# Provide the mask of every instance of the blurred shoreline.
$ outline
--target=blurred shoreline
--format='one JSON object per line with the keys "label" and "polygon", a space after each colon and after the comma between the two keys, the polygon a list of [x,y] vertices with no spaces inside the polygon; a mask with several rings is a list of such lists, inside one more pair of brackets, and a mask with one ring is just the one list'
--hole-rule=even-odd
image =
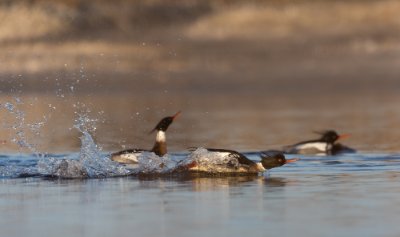
{"label": "blurred shoreline", "polygon": [[3,52],[0,72],[4,74],[26,74],[34,76],[36,73],[74,71],[84,69],[89,73],[99,71],[107,71],[119,73],[162,72],[171,72],[180,73],[191,70],[205,71],[210,70],[210,74],[228,72],[243,64],[243,68],[251,67],[259,69],[265,60],[265,67],[274,66],[274,62],[287,61],[288,67],[299,65],[306,70],[327,59],[340,63],[347,58],[353,62],[358,58],[367,63],[376,63],[377,58],[390,61],[397,58],[399,53],[400,24],[397,15],[400,3],[392,0],[370,1],[252,1],[244,3],[240,1],[185,1],[185,5],[179,1],[118,1],[112,4],[105,1],[84,1],[76,0],[43,1],[18,1],[0,5],[0,16],[7,21],[0,24],[0,46]]}

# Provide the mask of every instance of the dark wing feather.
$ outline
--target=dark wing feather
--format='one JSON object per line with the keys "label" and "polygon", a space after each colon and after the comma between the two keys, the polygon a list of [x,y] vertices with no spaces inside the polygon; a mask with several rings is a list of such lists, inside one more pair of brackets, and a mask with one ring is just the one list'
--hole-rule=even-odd
{"label": "dark wing feather", "polygon": [[233,150],[214,148],[207,148],[208,151],[217,152],[225,152],[230,153],[229,156],[237,159],[239,163],[239,164],[250,165],[254,165],[255,163],[255,162],[249,159],[245,156],[242,154],[238,152]]}

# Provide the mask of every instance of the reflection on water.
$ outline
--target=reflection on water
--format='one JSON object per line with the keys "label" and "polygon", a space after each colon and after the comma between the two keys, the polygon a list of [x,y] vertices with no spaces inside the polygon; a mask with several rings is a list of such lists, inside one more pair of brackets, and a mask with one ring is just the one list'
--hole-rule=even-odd
{"label": "reflection on water", "polygon": [[217,178],[209,177],[187,177],[180,181],[187,183],[191,186],[192,190],[197,192],[218,190],[225,189],[229,189],[232,187],[239,186],[237,187],[249,185],[254,182],[258,183],[263,181],[264,177],[256,176],[240,176],[236,177],[215,177]]}
{"label": "reflection on water", "polygon": [[400,210],[397,196],[400,177],[395,171],[374,171],[370,172],[356,171],[350,173],[324,174],[324,170],[329,170],[329,165],[319,163],[320,172],[316,173],[307,171],[308,164],[304,162],[292,169],[277,169],[272,172],[270,177],[189,178],[179,179],[150,179],[142,180],[128,177],[120,178],[77,180],[43,180],[35,178],[27,179],[2,179],[0,193],[0,226],[4,236],[28,236],[58,235],[63,230],[62,236],[130,236],[134,233],[139,236],[187,236],[188,234],[196,236],[212,235],[225,236],[240,236],[246,233],[255,236],[275,235],[292,236],[301,232],[301,236],[396,236],[400,231],[396,218]]}
{"label": "reflection on water", "polygon": [[273,177],[269,177],[271,178],[265,179],[263,181],[267,187],[282,187],[286,185],[286,183],[291,183],[296,181],[291,180],[289,181],[288,179],[277,177],[278,178]]}

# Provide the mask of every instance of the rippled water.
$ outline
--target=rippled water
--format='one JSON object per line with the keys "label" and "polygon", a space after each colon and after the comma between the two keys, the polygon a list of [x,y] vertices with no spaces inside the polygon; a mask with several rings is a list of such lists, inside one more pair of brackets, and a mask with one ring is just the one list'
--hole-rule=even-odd
{"label": "rippled water", "polygon": [[[0,161],[1,174],[0,205],[0,226],[3,236],[133,236],[207,236],[240,236],[244,235],[261,236],[269,235],[292,236],[399,236],[400,227],[397,223],[397,218],[400,213],[400,202],[398,198],[400,176],[398,172],[400,165],[400,154],[353,154],[330,157],[301,156],[301,161],[272,170],[263,176],[214,178],[210,177],[196,178],[143,178],[132,177],[81,179],[49,179],[45,177],[35,177],[13,178],[21,173],[34,172],[40,158],[33,155],[2,155]],[[57,159],[79,159],[80,153],[48,155]],[[257,159],[255,153],[246,153],[250,158]],[[175,157],[183,157],[184,153],[178,153]]]}

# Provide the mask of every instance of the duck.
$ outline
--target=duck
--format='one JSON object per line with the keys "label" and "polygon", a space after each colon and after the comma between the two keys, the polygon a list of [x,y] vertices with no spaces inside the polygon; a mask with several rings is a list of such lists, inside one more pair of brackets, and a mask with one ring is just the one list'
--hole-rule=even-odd
{"label": "duck", "polygon": [[340,143],[334,143],[331,150],[331,155],[335,155],[352,153],[356,153],[357,151],[356,149],[349,147]]}
{"label": "duck", "polygon": [[316,132],[322,136],[317,139],[304,141],[291,145],[287,146],[283,148],[284,153],[289,154],[303,154],[308,155],[312,154],[333,155],[345,152],[355,152],[355,150],[349,147],[343,145],[337,142],[338,140],[346,138],[350,136],[349,134],[339,134],[334,130],[329,130],[321,132]]}
{"label": "duck", "polygon": [[110,155],[110,159],[121,164],[135,164],[139,163],[138,158],[143,152],[154,152],[156,155],[161,157],[167,154],[166,133],[167,129],[173,122],[181,113],[180,111],[175,114],[171,116],[165,117],[161,119],[154,129],[150,131],[150,133],[157,132],[155,142],[152,149],[150,150],[134,148],[124,150],[113,153]]}
{"label": "duck", "polygon": [[212,148],[198,148],[189,155],[188,159],[184,160],[175,168],[174,172],[183,173],[195,173],[220,174],[255,175],[280,166],[298,161],[298,158],[286,159],[285,155],[281,152],[267,153],[260,153],[261,161],[258,162],[251,160],[243,154],[235,150]]}

